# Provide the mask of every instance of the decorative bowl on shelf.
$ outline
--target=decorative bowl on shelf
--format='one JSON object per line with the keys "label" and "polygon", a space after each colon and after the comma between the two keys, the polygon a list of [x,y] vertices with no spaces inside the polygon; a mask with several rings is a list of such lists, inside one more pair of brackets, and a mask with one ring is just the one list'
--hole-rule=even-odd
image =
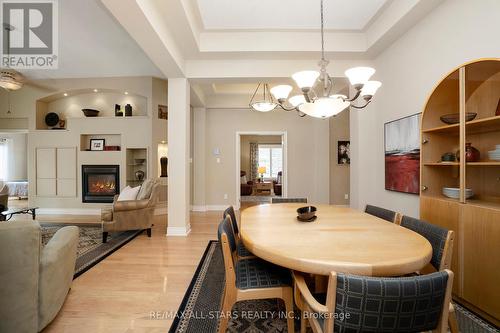
{"label": "decorative bowl on shelf", "polygon": [[93,109],[82,109],[82,111],[86,117],[97,117],[100,111]]}
{"label": "decorative bowl on shelf", "polygon": [[135,163],[137,164],[141,164],[141,165],[145,163],[146,159],[145,158],[141,158],[139,159],[134,159]]}
{"label": "decorative bowl on shelf", "polygon": [[[447,187],[443,187],[442,191],[443,195],[449,198],[458,199],[460,198],[460,189],[458,188]],[[466,198],[468,199],[474,196],[474,192],[470,189],[466,189]]]}
{"label": "decorative bowl on shelf", "polygon": [[454,153],[450,152],[446,152],[448,153],[443,154],[441,158],[441,162],[455,162],[456,158]]}
{"label": "decorative bowl on shelf", "polygon": [[[451,114],[447,114],[440,117],[441,121],[447,124],[456,124],[460,122],[460,117],[459,113],[453,113]],[[477,115],[477,113],[470,112],[466,112],[466,121],[470,121],[474,119]]]}
{"label": "decorative bowl on shelf", "polygon": [[488,151],[488,155],[490,160],[500,161],[500,145],[496,145],[496,149],[491,151]]}
{"label": "decorative bowl on shelf", "polygon": [[317,208],[313,206],[305,206],[307,207],[302,207],[297,209],[297,215],[298,213],[297,219],[302,222],[311,222],[313,221],[318,217],[314,214],[316,214]]}

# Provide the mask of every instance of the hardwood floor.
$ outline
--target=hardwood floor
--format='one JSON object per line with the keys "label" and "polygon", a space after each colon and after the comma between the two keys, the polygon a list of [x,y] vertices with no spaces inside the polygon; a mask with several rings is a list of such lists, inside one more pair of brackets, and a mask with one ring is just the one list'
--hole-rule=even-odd
{"label": "hardwood floor", "polygon": [[[173,320],[164,315],[177,310],[209,241],[217,238],[217,227],[223,212],[191,213],[191,233],[186,237],[166,237],[167,215],[156,216],[151,239],[143,233],[73,281],[72,287],[64,305],[54,321],[43,331],[44,333],[67,332],[75,333],[80,332],[106,333],[121,332],[167,332]],[[39,222],[53,221],[59,223],[65,222],[94,223],[99,221],[99,216],[55,216],[39,215]],[[163,318],[151,319],[151,312],[160,312]],[[28,216],[16,216],[15,219],[28,219]]]}

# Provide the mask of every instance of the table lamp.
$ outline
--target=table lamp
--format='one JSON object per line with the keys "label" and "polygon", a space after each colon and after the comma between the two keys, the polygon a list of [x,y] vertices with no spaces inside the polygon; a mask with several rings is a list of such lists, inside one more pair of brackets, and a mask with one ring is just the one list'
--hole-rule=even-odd
{"label": "table lamp", "polygon": [[263,182],[263,178],[265,173],[266,173],[266,169],[267,170],[265,166],[262,166],[258,168],[258,173],[261,174],[261,182]]}

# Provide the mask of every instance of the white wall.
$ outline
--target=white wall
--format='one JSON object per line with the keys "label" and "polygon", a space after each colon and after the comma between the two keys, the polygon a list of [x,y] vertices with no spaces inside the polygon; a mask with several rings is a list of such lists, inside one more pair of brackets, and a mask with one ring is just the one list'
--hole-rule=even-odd
{"label": "white wall", "polygon": [[422,111],[427,98],[437,83],[450,71],[468,61],[486,57],[500,57],[500,27],[499,23],[500,13],[500,0],[447,0],[433,11],[377,57],[374,64],[377,71],[375,78],[383,83],[373,102],[366,110],[352,111],[351,120],[352,162],[351,173],[351,205],[362,209],[366,203],[384,206],[412,216],[419,216],[419,196],[392,192],[384,190],[384,151],[383,126],[386,122]]}
{"label": "white wall", "polygon": [[[329,203],[329,122],[324,120],[309,117],[301,118],[294,112],[275,111],[267,113],[261,113],[244,109],[208,109],[206,113],[206,159],[205,163],[206,205],[213,206],[236,204],[236,132],[276,131],[287,131],[288,149],[287,163],[288,177],[288,197],[308,197],[312,203]],[[217,163],[216,158],[212,153],[214,148],[220,148],[220,163]],[[228,199],[224,199],[224,194],[228,194]]]}

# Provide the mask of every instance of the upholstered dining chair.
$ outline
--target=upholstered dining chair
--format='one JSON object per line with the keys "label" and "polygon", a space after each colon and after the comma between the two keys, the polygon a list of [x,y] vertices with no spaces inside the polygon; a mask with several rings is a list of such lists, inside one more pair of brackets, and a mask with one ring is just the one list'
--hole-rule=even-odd
{"label": "upholstered dining chair", "polygon": [[255,257],[244,245],[241,240],[239,232],[239,228],[235,213],[234,208],[233,206],[229,206],[224,212],[223,215],[223,219],[224,219],[229,216],[233,229],[235,237],[236,252],[237,256],[238,259],[242,259],[255,258]]}
{"label": "upholstered dining chair", "polygon": [[[453,249],[454,232],[418,219],[407,216],[403,216],[401,220],[401,226],[409,229],[421,235],[429,241],[432,247],[433,252],[430,264],[434,270],[439,271],[450,269]],[[450,303],[450,312],[449,321],[450,331],[453,333],[458,332],[458,327],[453,304]]]}
{"label": "upholstered dining chair", "polygon": [[[293,312],[293,300],[292,281],[290,271],[282,267],[267,262],[260,259],[248,259],[236,260],[236,250],[233,230],[229,216],[219,224],[218,231],[218,238],[222,248],[225,270],[225,285],[223,299],[222,313],[226,313],[230,312],[234,304],[239,301],[276,298],[282,299],[285,304],[286,314]],[[219,332],[225,333],[229,318],[228,316],[222,316],[219,326]],[[294,327],[293,316],[287,316],[287,324],[288,332],[294,332]]]}
{"label": "upholstered dining chair", "polygon": [[[313,296],[306,283],[302,273],[293,272],[295,295],[296,306],[301,310],[301,333],[305,333],[308,321],[314,333],[349,332],[417,332],[430,331],[438,333],[447,333],[448,308],[451,300],[453,273],[449,269],[427,275],[395,278],[370,277],[340,274],[332,272],[329,277],[327,293],[323,295]],[[316,298],[323,299],[321,304]]]}
{"label": "upholstered dining chair", "polygon": [[393,223],[399,224],[401,219],[401,214],[394,211],[379,207],[371,205],[366,205],[365,209],[365,213],[372,215]]}
{"label": "upholstered dining chair", "polygon": [[307,198],[283,198],[273,197],[271,202],[274,204],[277,203],[306,203],[308,202]]}
{"label": "upholstered dining chair", "polygon": [[0,191],[0,212],[1,212],[8,209],[8,203],[9,193],[7,185],[4,185]]}

